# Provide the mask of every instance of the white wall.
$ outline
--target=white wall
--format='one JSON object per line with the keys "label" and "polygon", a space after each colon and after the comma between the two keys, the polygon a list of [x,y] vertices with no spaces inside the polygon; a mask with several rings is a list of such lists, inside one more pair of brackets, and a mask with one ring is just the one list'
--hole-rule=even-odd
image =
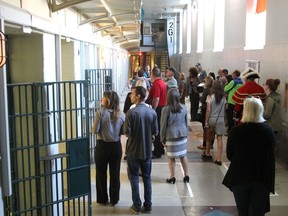
{"label": "white wall", "polygon": [[[271,1],[267,1],[266,38],[266,44],[264,49],[256,50],[244,50],[245,42],[246,16],[246,1],[241,0],[225,1],[225,11],[224,44],[224,48],[223,52],[213,52],[214,44],[214,34],[213,11],[207,4],[213,5],[213,0],[203,2],[206,7],[204,13],[204,49],[202,53],[196,53],[197,47],[197,18],[193,16],[192,23],[192,45],[190,54],[183,53],[182,55],[174,55],[171,61],[171,65],[181,65],[182,72],[188,73],[189,68],[193,66],[199,61],[208,72],[212,71],[217,73],[217,69],[220,67],[227,68],[231,72],[236,69],[243,71],[245,68],[246,60],[256,60],[260,61],[260,72],[261,76],[260,83],[262,84],[267,78],[279,78],[281,81],[279,92],[284,95],[285,82],[288,83],[288,75],[287,71],[288,65],[288,28],[285,27],[288,25],[287,13],[288,7],[288,2],[284,0]],[[288,123],[288,112],[283,109],[282,110],[282,115],[284,122]],[[185,31],[182,35],[186,35]],[[281,100],[284,101],[284,96]]]}

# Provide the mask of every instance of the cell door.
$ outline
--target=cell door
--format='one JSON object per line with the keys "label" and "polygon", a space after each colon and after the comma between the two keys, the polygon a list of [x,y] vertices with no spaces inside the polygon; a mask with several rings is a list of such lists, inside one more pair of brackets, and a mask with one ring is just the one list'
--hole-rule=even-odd
{"label": "cell door", "polygon": [[91,196],[89,142],[88,104],[87,89],[88,85],[86,81],[68,81],[66,82],[36,83],[26,84],[8,84],[8,91],[9,121],[11,156],[12,190],[14,190],[5,207],[6,211],[6,215],[33,215],[38,216],[91,215]]}

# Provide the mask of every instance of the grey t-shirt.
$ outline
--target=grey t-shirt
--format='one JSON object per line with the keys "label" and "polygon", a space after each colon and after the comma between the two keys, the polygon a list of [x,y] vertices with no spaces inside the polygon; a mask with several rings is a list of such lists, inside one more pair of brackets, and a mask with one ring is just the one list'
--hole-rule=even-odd
{"label": "grey t-shirt", "polygon": [[168,77],[165,81],[166,84],[168,89],[173,88],[177,88],[178,86],[177,80],[173,77],[169,78]]}
{"label": "grey t-shirt", "polygon": [[111,117],[112,110],[110,109],[101,108],[96,114],[91,132],[96,134],[97,136],[97,140],[102,140],[106,142],[116,142],[120,140],[120,135],[123,134],[123,126],[125,119],[125,115],[122,111],[120,117],[116,120],[112,120]]}
{"label": "grey t-shirt", "polygon": [[[210,103],[210,110],[209,125],[211,126],[215,126],[215,131],[217,135],[223,135],[226,131],[224,118],[225,106],[226,102],[226,98],[224,96],[222,99],[220,103],[218,104],[216,104],[215,96],[213,93],[212,95],[208,95],[206,100],[207,104],[207,107]],[[217,121],[217,123],[216,124],[216,119]],[[218,121],[217,118],[218,117]],[[219,118],[218,116],[219,115]]]}

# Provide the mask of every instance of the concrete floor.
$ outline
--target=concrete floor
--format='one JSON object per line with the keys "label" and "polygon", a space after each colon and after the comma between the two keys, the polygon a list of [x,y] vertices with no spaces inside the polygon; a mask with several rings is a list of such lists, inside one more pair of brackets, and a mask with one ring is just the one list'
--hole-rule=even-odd
{"label": "concrete floor", "polygon": [[[222,216],[237,215],[234,198],[232,194],[226,187],[222,185],[222,181],[229,165],[226,155],[226,137],[224,137],[224,150],[222,159],[223,163],[221,167],[211,162],[202,161],[201,157],[202,151],[197,149],[196,146],[201,144],[202,140],[202,128],[199,122],[189,122],[190,129],[188,140],[188,164],[190,179],[190,183],[183,183],[183,171],[179,159],[176,168],[176,181],[175,185],[166,183],[165,180],[169,176],[168,159],[165,155],[160,159],[154,159],[152,169],[152,201],[153,205],[151,215],[160,216],[174,215],[179,216]],[[95,168],[94,163],[91,167],[92,185],[92,209],[93,215],[131,215],[133,214],[129,208],[132,205],[130,183],[127,177],[126,162],[122,159],[121,170],[121,181],[120,202],[115,206],[102,206],[96,203]],[[276,194],[271,196],[271,212],[266,216],[282,216],[287,215],[288,209],[288,173],[286,168],[278,163],[276,165]],[[125,149],[126,138],[122,136],[123,153]],[[121,97],[122,104],[125,98],[126,94],[125,91]],[[216,155],[217,149],[216,145],[214,145],[213,155]],[[143,198],[143,185],[141,182],[141,193]]]}

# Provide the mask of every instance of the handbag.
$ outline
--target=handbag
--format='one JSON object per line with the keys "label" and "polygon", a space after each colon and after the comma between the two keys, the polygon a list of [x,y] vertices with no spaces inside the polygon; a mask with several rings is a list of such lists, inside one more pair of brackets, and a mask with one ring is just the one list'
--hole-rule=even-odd
{"label": "handbag", "polygon": [[[215,137],[215,126],[210,126],[207,129],[205,126],[204,130],[204,134],[205,140],[206,142],[210,142],[214,141]],[[220,114],[224,105],[223,103],[221,107],[221,108],[218,114],[217,118],[215,122],[215,125],[216,125]]]}
{"label": "handbag", "polygon": [[215,126],[209,126],[211,127],[204,128],[204,132],[205,140],[206,142],[210,142],[210,144],[213,140],[214,142],[215,136]]}

